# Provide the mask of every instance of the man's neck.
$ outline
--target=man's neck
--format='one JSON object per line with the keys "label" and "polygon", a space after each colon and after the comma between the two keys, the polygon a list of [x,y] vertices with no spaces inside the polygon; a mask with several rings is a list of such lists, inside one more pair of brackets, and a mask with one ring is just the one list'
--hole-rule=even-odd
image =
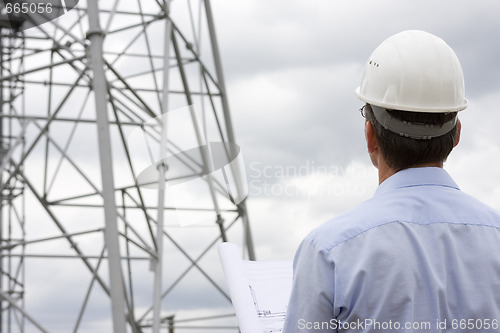
{"label": "man's neck", "polygon": [[[378,167],[379,185],[384,181],[393,175],[398,171],[389,167],[385,162],[384,160],[381,164],[380,161]],[[412,166],[412,168],[427,167],[438,167],[443,168],[443,162],[439,162],[435,163],[429,163]]]}
{"label": "man's neck", "polygon": [[389,168],[380,168],[378,169],[379,185],[384,181],[397,172],[393,169]]}

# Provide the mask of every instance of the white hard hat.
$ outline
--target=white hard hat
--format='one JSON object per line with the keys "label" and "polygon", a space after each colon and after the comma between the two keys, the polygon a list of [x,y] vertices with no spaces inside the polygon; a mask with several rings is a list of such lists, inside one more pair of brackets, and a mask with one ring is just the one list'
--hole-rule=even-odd
{"label": "white hard hat", "polygon": [[415,30],[409,30],[391,36],[378,46],[367,61],[360,85],[355,91],[358,98],[367,103],[389,109],[406,111],[440,113],[464,110],[467,106],[467,101],[464,96],[464,80],[461,65],[454,51],[441,39],[427,32]]}

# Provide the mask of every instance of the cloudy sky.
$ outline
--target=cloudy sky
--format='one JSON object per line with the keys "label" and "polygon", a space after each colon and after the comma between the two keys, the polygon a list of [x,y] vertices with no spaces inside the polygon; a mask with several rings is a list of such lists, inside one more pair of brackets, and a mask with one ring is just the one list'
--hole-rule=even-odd
{"label": "cloudy sky", "polygon": [[391,1],[226,1],[214,0],[213,5],[237,139],[244,153],[250,190],[248,202],[258,258],[292,257],[301,239],[314,227],[370,197],[377,187],[377,176],[367,157],[363,134],[363,120],[357,111],[362,104],[353,93],[359,83],[365,61],[373,50],[386,38],[401,31],[411,29],[425,30],[442,38],[454,49],[462,64],[469,106],[460,116],[463,124],[462,141],[452,154],[445,166],[462,188],[493,206],[500,208],[500,169],[496,166],[500,160],[500,141],[495,134],[500,117],[495,104],[500,95],[500,41],[498,37],[500,21],[496,18],[500,5],[493,1],[425,1],[413,2]]}
{"label": "cloudy sky", "polygon": [[[347,1],[211,0],[237,142],[241,147],[245,163],[249,189],[248,208],[256,251],[258,259],[292,258],[301,239],[316,226],[371,197],[377,186],[377,172],[370,164],[364,144],[363,129],[364,121],[357,110],[363,103],[354,96],[354,89],[358,86],[366,59],[384,39],[403,30],[412,29],[426,30],[444,39],[456,51],[464,70],[469,107],[459,115],[463,125],[461,142],[444,165],[463,189],[500,210],[500,141],[497,136],[500,113],[496,112],[500,91],[500,21],[498,17],[500,5],[497,1],[427,0],[418,2],[353,0]],[[74,287],[88,284],[88,276],[61,273],[60,263],[34,263],[28,267],[28,281],[41,286],[30,290],[28,307],[45,323],[56,331],[67,331],[67,327],[61,320],[61,316],[76,317],[78,305],[72,300],[83,297],[85,289]],[[196,301],[200,307],[228,307],[228,301],[213,297],[213,291],[194,278],[187,282],[189,287],[175,295],[167,302],[189,310]],[[97,145],[97,138],[84,132],[77,145],[71,147],[74,157],[91,172],[98,174],[98,160],[92,147]],[[93,301],[95,306],[89,315],[96,318],[88,331],[97,332],[102,319],[102,333],[109,327],[109,312],[101,292]],[[99,220],[99,212],[92,212],[90,216],[69,210],[61,214],[73,223]],[[150,286],[145,284],[140,291],[145,304],[150,301]],[[194,246],[196,239],[181,235],[175,235],[188,246]],[[39,217],[44,214],[39,207],[30,206],[28,215]],[[219,268],[215,252],[206,266]],[[55,295],[60,303],[47,307],[47,300]],[[151,276],[145,262],[142,274],[147,281]],[[182,4],[180,0],[172,1],[173,14]],[[234,232],[229,239],[240,244],[241,237]],[[32,97],[26,102],[35,108],[38,100]],[[63,138],[70,129],[62,126],[59,132]],[[62,278],[51,284],[54,271]],[[48,236],[58,231],[44,228],[43,232]],[[77,189],[61,184],[66,193]],[[93,246],[95,239],[90,239],[81,246]],[[31,168],[29,176],[36,178],[36,168]],[[199,308],[191,315],[201,315]],[[71,271],[73,264],[64,265]]]}

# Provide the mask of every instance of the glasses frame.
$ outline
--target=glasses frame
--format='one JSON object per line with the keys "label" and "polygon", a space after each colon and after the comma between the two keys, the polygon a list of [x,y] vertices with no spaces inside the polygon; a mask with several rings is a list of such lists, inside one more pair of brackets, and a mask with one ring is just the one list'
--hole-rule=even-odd
{"label": "glasses frame", "polygon": [[366,119],[366,114],[364,109],[366,106],[366,104],[364,105],[363,106],[359,108],[359,111],[362,117]]}

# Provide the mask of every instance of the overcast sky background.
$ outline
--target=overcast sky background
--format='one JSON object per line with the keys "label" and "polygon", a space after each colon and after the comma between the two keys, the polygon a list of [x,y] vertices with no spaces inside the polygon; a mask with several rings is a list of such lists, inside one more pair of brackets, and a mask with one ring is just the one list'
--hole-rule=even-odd
{"label": "overcast sky background", "polygon": [[[364,142],[364,121],[357,110],[363,104],[353,93],[359,84],[365,61],[373,50],[387,37],[406,29],[422,29],[443,38],[456,52],[464,70],[469,107],[459,115],[462,121],[462,139],[445,166],[463,190],[500,209],[500,142],[497,129],[500,119],[497,104],[500,97],[500,24],[498,17],[500,5],[497,1],[385,1],[353,0],[349,1],[211,0],[236,138],[242,150],[249,186],[248,209],[258,260],[292,258],[301,240],[315,227],[371,197],[376,189],[378,180],[376,170],[369,161]],[[50,265],[40,263],[30,267],[27,278],[45,285],[29,290],[28,296],[35,300],[34,312],[46,321],[58,322],[65,312],[75,315],[73,299],[81,298],[85,290],[74,286],[88,284],[87,276],[77,277],[71,272],[51,284],[51,274],[59,269],[60,262]],[[228,309],[228,301],[213,298],[213,290],[195,280],[187,282],[191,285],[168,300],[168,307],[193,308],[193,304],[206,308],[222,306]],[[98,172],[97,156],[91,147],[98,144],[95,136],[84,136],[83,142],[72,146],[84,161],[92,165],[91,170]],[[105,322],[102,327],[109,327],[109,318],[105,295],[99,295],[92,301],[97,305],[89,315]],[[68,220],[100,220],[96,211],[87,217],[73,210]],[[46,301],[57,292],[68,294],[68,299],[48,307]],[[179,0],[172,1],[172,13],[175,18],[176,6],[186,6]],[[145,283],[143,297],[149,301],[150,285]],[[209,266],[218,266],[218,259],[216,254],[210,257]],[[241,243],[241,236],[231,232],[229,240]],[[150,272],[144,263],[144,281],[150,281]],[[186,246],[195,246],[196,239],[185,238]],[[38,214],[38,208],[30,207],[30,214]],[[203,312],[197,309],[191,314],[200,316]],[[61,324],[60,332],[68,329]],[[39,101],[31,98],[31,104]]]}
{"label": "overcast sky background", "polygon": [[218,36],[237,141],[242,148],[246,164],[250,193],[248,204],[258,259],[292,258],[301,239],[314,227],[372,196],[377,186],[377,175],[368,158],[364,144],[363,121],[357,110],[363,103],[354,96],[354,90],[359,84],[365,61],[373,50],[386,38],[403,30],[414,29],[425,30],[442,38],[454,49],[462,64],[469,106],[460,116],[463,126],[461,143],[451,155],[445,167],[453,176],[461,188],[500,209],[500,167],[500,141],[496,135],[500,117],[496,107],[500,94],[500,22],[497,17],[500,4],[494,1],[424,1],[414,2],[392,1],[234,1],[214,0],[213,4]]}

